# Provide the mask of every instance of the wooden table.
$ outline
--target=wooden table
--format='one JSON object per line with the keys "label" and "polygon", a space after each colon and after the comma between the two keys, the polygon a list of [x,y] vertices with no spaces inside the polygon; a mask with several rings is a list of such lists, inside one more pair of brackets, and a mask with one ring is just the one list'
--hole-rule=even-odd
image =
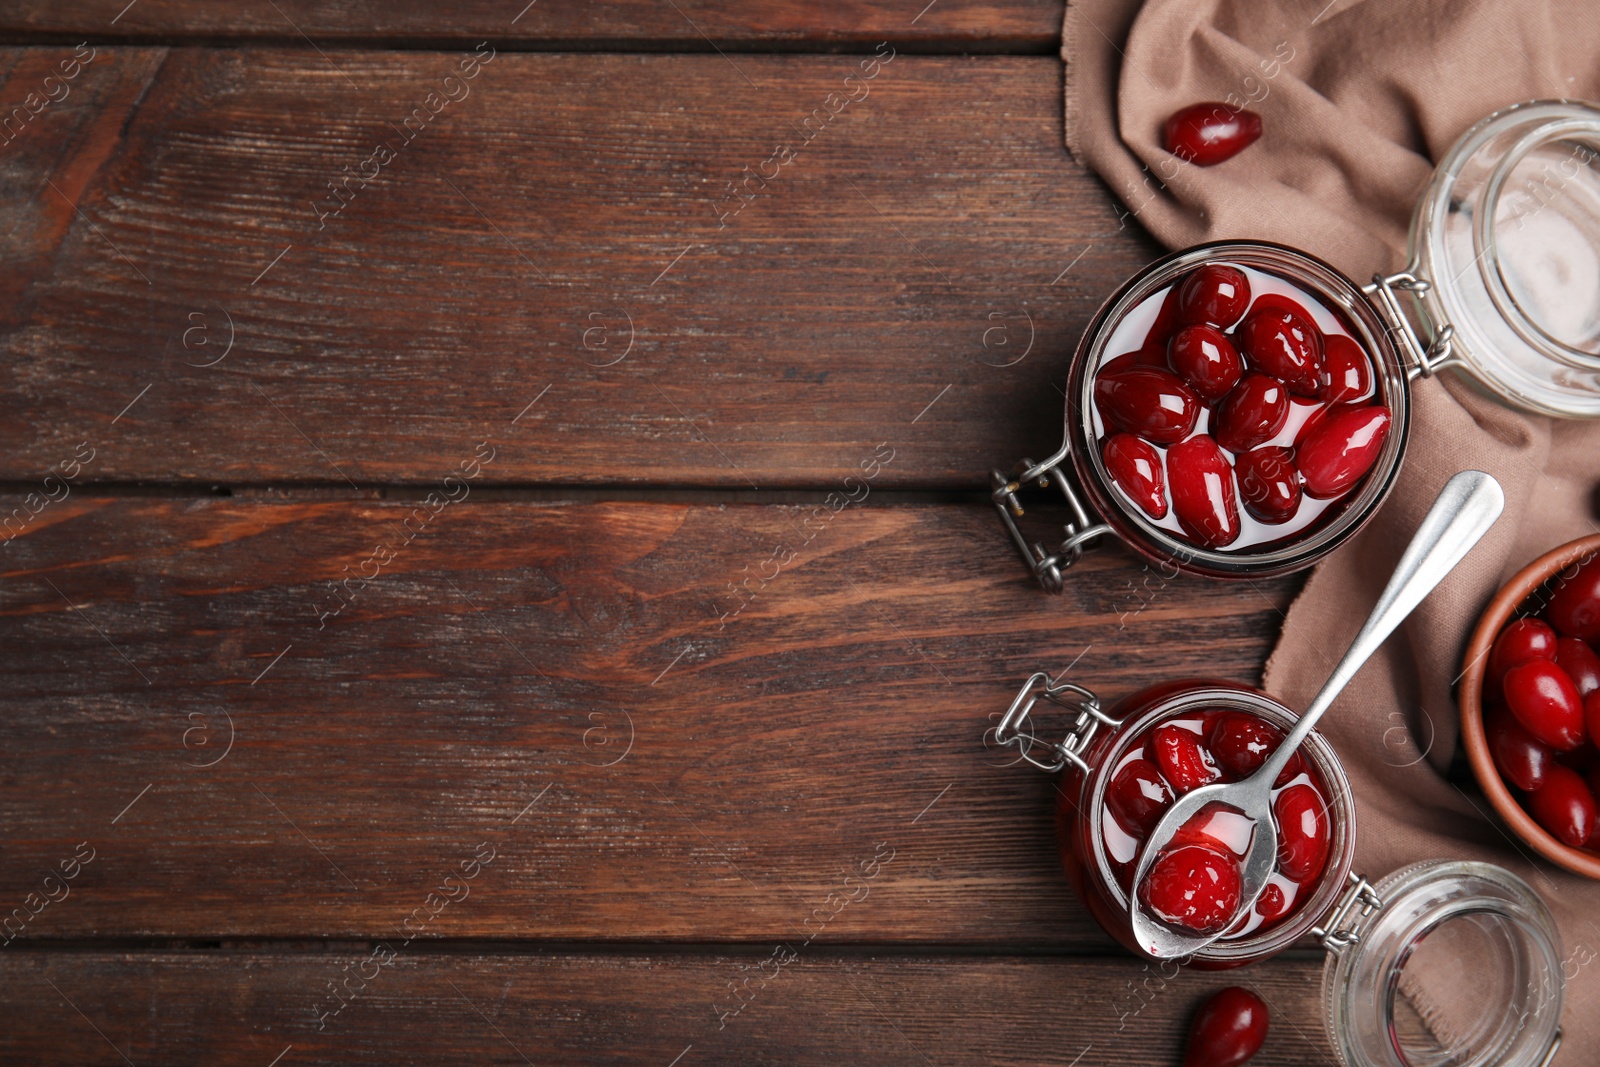
{"label": "wooden table", "polygon": [[365,1062],[596,1064],[1176,1064],[1188,1014],[1208,990],[1242,982],[1275,1007],[1262,1066],[1328,1062],[1310,950],[1230,975],[1160,973],[1117,951],[1066,890],[1051,839],[1052,782],[980,742],[1028,671],[1065,668],[1106,695],[1196,671],[1256,682],[1297,581],[1163,584],[1118,550],[1094,552],[1051,599],[1025,576],[986,502],[986,471],[1059,441],[1063,360],[1100,299],[1159,250],[1061,146],[1060,0],[790,2],[463,0],[446,16],[419,2],[16,0],[3,10],[4,390],[0,390],[5,758],[0,776],[3,1060],[15,1063],[292,1065]]}

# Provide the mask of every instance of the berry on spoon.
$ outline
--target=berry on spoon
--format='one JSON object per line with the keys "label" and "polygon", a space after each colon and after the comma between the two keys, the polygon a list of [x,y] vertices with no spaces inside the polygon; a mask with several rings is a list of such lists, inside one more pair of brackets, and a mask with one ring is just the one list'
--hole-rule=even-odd
{"label": "berry on spoon", "polygon": [[1213,933],[1223,929],[1234,920],[1240,902],[1241,878],[1237,862],[1198,844],[1168,849],[1154,861],[1141,886],[1143,904],[1162,922],[1198,934]]}

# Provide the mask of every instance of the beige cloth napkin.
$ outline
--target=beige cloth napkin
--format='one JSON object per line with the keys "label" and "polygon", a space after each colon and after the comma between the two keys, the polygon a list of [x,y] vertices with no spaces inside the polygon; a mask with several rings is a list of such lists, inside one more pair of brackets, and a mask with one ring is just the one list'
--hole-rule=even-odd
{"label": "beige cloth napkin", "polygon": [[[1402,268],[1409,217],[1435,162],[1476,120],[1511,103],[1537,98],[1600,99],[1600,1],[1554,0],[1347,0],[1268,3],[1255,0],[1069,0],[1064,26],[1067,144],[1076,157],[1098,171],[1139,222],[1172,248],[1220,238],[1264,238],[1296,246],[1327,259],[1357,280]],[[1508,867],[1532,883],[1557,915],[1567,959],[1566,1042],[1556,1064],[1600,1063],[1600,884],[1557,870],[1508,834],[1475,788],[1459,789],[1442,775],[1458,745],[1454,691],[1464,643],[1486,601],[1510,574],[1547,549],[1597,529],[1591,501],[1600,472],[1600,422],[1570,422],[1518,415],[1449,377],[1417,383],[1412,442],[1397,489],[1369,529],[1317,568],[1287,616],[1280,642],[1267,667],[1265,687],[1292,705],[1306,705],[1361,623],[1438,489],[1457,470],[1474,466],[1498,477],[1508,498],[1501,521],[1352,684],[1323,722],[1350,775],[1358,806],[1357,869],[1373,879],[1418,860],[1448,857],[1484,859]],[[1263,138],[1227,164],[1209,168],[1181,166],[1159,147],[1160,126],[1178,108],[1209,99],[1243,104],[1263,116]],[[1447,998],[1427,1012],[1436,1034],[1445,1039],[1469,1022]]]}

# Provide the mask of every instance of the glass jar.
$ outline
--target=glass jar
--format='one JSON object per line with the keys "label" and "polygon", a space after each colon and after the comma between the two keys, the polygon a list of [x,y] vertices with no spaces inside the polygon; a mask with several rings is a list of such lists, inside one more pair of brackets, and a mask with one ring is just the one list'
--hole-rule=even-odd
{"label": "glass jar", "polygon": [[[1187,962],[1204,969],[1232,968],[1270,957],[1310,934],[1327,950],[1322,984],[1324,1024],[1343,1067],[1548,1067],[1560,1045],[1564,981],[1560,936],[1546,904],[1523,880],[1495,864],[1437,859],[1405,867],[1374,883],[1351,872],[1355,835],[1354,807],[1348,780],[1330,743],[1313,731],[1300,750],[1324,788],[1331,833],[1327,861],[1306,899],[1274,927],[1213,943]],[[1128,896],[1115,875],[1116,862],[1099,827],[1110,817],[1105,793],[1122,756],[1155,725],[1211,708],[1244,711],[1286,731],[1296,718],[1286,707],[1254,689],[1224,681],[1190,679],[1144,688],[1103,711],[1092,691],[1032,674],[993,732],[997,743],[1016,747],[1020,758],[1046,771],[1065,773],[1056,811],[1057,840],[1066,874],[1079,898],[1103,929],[1132,952],[1149,958],[1132,938]],[[1030,715],[1041,698],[1069,711],[1067,737],[1056,743],[1041,741],[1031,730]]]}
{"label": "glass jar", "polygon": [[[1145,956],[1132,935],[1129,897],[1118,877],[1118,867],[1128,868],[1134,858],[1132,839],[1119,831],[1107,803],[1107,788],[1129,752],[1156,726],[1213,710],[1245,712],[1286,733],[1298,717],[1283,705],[1256,690],[1223,680],[1193,679],[1161,684],[1136,692],[1103,711],[1094,694],[1074,685],[1056,685],[1042,671],[1029,678],[994,733],[997,743],[1016,746],[1024,759],[1046,771],[1064,771],[1056,814],[1057,839],[1065,872],[1077,895],[1104,930],[1131,951]],[[1316,880],[1290,900],[1283,916],[1272,925],[1258,924],[1259,932],[1219,938],[1191,961],[1206,968],[1232,967],[1273,956],[1310,932],[1340,897],[1353,859],[1355,838],[1354,803],[1347,777],[1331,745],[1314,731],[1300,748],[1326,801],[1330,836],[1326,862]],[[1066,740],[1053,744],[1040,741],[1029,730],[1029,714],[1040,698],[1067,709],[1074,717]]]}
{"label": "glass jar", "polygon": [[[1532,102],[1491,115],[1463,135],[1435,171],[1412,219],[1409,266],[1362,287],[1313,255],[1255,240],[1214,242],[1167,255],[1136,274],[1109,298],[1090,322],[1068,367],[1063,444],[1044,461],[1020,460],[1012,474],[991,471],[992,501],[1025,563],[1048,592],[1061,592],[1064,572],[1090,546],[1109,537],[1162,566],[1222,579],[1287,574],[1313,565],[1359,530],[1383,502],[1400,470],[1409,430],[1409,381],[1442,372],[1461,374],[1493,397],[1530,412],[1567,417],[1600,417],[1600,108],[1569,102]],[[1390,408],[1393,424],[1371,469],[1334,511],[1302,532],[1274,539],[1266,527],[1221,549],[1199,545],[1172,521],[1155,520],[1112,480],[1101,454],[1093,379],[1108,361],[1126,350],[1126,325],[1157,293],[1205,263],[1237,265],[1279,278],[1313,297],[1367,353],[1374,367],[1374,399]],[[1064,539],[1054,553],[1029,540],[1018,524],[1023,490],[1055,487],[1068,505]]]}
{"label": "glass jar", "polygon": [[1518,408],[1559,417],[1600,417],[1600,109],[1586,104],[1544,101],[1516,105],[1485,118],[1459,139],[1435,171],[1414,217],[1410,238],[1411,276],[1433,280],[1419,300],[1419,317],[1431,337],[1453,329],[1446,359],[1434,368],[1456,367],[1483,390]]}
{"label": "glass jar", "polygon": [[1324,1023],[1344,1067],[1546,1067],[1560,1046],[1564,980],[1559,934],[1545,902],[1520,878],[1495,864],[1435,859],[1404,868],[1371,885],[1355,878],[1339,909],[1319,938],[1328,950],[1323,979]]}

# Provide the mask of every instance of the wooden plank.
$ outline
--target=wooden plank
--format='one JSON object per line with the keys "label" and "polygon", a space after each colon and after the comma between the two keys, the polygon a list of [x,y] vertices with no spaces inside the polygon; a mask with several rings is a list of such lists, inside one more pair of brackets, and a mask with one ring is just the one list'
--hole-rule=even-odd
{"label": "wooden plank", "polygon": [[[826,952],[659,955],[441,955],[398,950],[388,957],[354,945],[317,953],[9,953],[0,960],[8,1025],[0,1031],[0,1055],[10,1062],[134,1063],[281,1065],[423,1062],[656,1065],[870,1063],[887,1065],[1091,1063],[1108,1067],[1177,1067],[1189,1016],[1207,995],[1227,984],[1257,989],[1272,1009],[1268,1039],[1251,1067],[1287,1067],[1335,1061],[1320,1024],[1319,959],[1282,960],[1224,974],[1158,971],[1128,959],[861,956]],[[350,976],[342,1006],[327,989]]]}
{"label": "wooden plank", "polygon": [[[151,84],[165,54],[165,49],[122,49],[110,54],[104,48],[0,49],[0,197],[8,218],[0,237],[4,266],[0,271],[0,329],[14,330],[31,314],[31,285],[54,270],[53,256],[74,227],[85,227],[89,221],[74,210],[120,143],[122,130]],[[8,431],[8,443],[16,438]]]}
{"label": "wooden plank", "polygon": [[818,5],[789,0],[740,3],[735,0],[678,0],[668,5],[639,0],[613,0],[604,4],[561,4],[523,0],[460,0],[444,9],[419,1],[332,4],[301,0],[221,5],[189,0],[129,4],[127,0],[86,0],[66,6],[42,0],[15,0],[0,11],[0,35],[12,40],[54,39],[269,42],[303,46],[309,39],[322,46],[438,47],[490,40],[500,47],[737,50],[790,49],[812,51],[875,45],[886,38],[908,48],[1049,52],[1059,45],[1063,0],[982,0],[976,3],[864,0]]}
{"label": "wooden plank", "polygon": [[[425,483],[453,467],[468,442],[492,436],[504,446],[486,478],[500,483],[745,488],[831,487],[884,441],[899,451],[883,487],[981,487],[989,467],[1048,453],[1060,439],[1064,361],[1099,301],[1156,252],[1061,146],[1058,60],[893,56],[867,81],[843,81],[871,58],[832,56],[603,55],[453,54],[174,49],[154,76],[150,50],[103,49],[81,80],[154,78],[136,111],[117,103],[85,134],[102,163],[69,212],[46,187],[51,161],[30,161],[11,206],[20,221],[5,273],[20,296],[0,347],[17,376],[0,401],[0,480],[37,479],[86,438],[98,448],[92,479],[210,483]],[[36,66],[69,50],[11,53]],[[2,111],[33,79],[7,80]]]}
{"label": "wooden plank", "polygon": [[[0,590],[6,773],[0,780],[0,903],[18,904],[83,843],[94,853],[63,901],[42,908],[15,937],[391,937],[483,843],[496,854],[469,897],[424,925],[427,937],[877,941],[1072,946],[1109,944],[1070,897],[1058,868],[1050,826],[1054,781],[985,748],[980,739],[1032,669],[1063,670],[1110,698],[1173,676],[1257,677],[1295,583],[1163,582],[1116,550],[1090,554],[1057,599],[1034,589],[984,506],[736,506],[482,502],[251,501],[87,498],[77,492],[13,523]],[[858,899],[817,926],[806,922],[841,891]],[[742,611],[729,585],[749,581]]]}

